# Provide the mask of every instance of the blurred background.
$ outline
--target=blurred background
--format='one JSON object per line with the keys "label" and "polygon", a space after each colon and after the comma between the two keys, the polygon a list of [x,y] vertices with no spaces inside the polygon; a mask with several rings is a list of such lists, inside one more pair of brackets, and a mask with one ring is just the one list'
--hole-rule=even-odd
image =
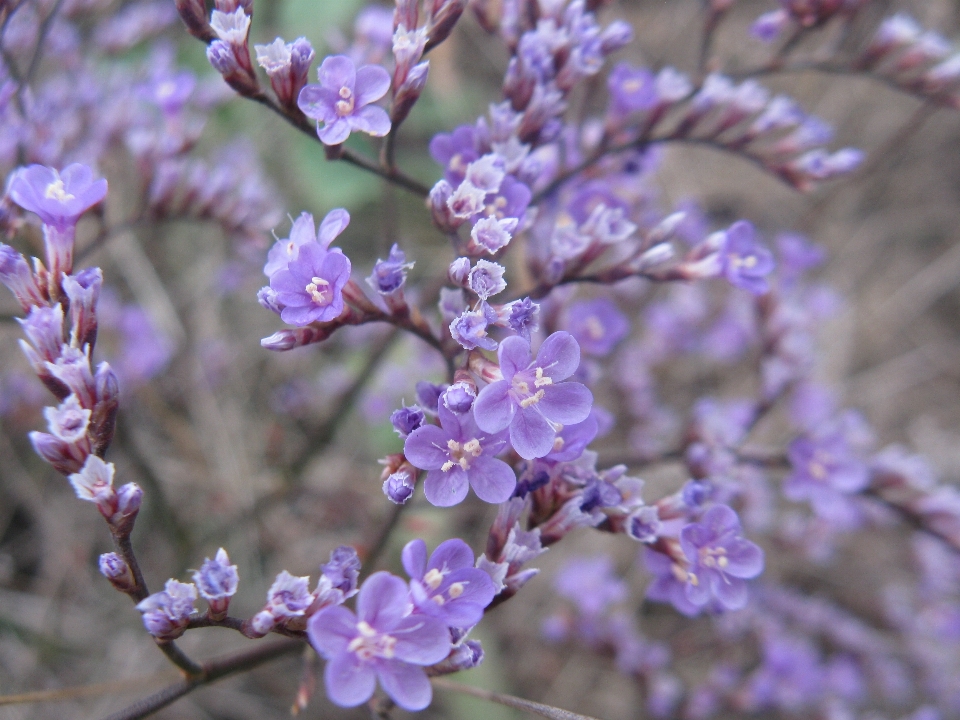
{"label": "blurred background", "polygon": [[[187,36],[177,20],[161,33],[166,45],[143,44],[99,59],[93,72],[110,74],[113,64],[137,69],[158,52],[193,70],[210,113],[191,155],[230,164],[244,205],[255,210],[238,228],[223,218],[155,219],[96,242],[97,224],[85,219],[78,242],[84,263],[104,268],[100,353],[122,376],[119,434],[110,454],[121,480],[140,483],[146,496],[133,538],[148,582],[156,590],[169,576],[184,579],[220,546],[227,548],[242,578],[231,615],[255,614],[277,571],[314,576],[334,546],[347,543],[367,550],[393,508],[382,495],[378,459],[402,448],[387,419],[400,402],[412,403],[417,379],[443,380],[443,364],[424,343],[377,327],[347,329],[326,343],[286,354],[269,354],[258,343],[282,324],[255,302],[271,231],[286,238],[292,216],[348,207],[353,222],[339,240],[360,278],[397,241],[415,263],[408,288],[443,275],[454,254],[419,200],[343,163],[325,162],[322,147],[255,104],[233,97],[204,58],[203,45]],[[816,330],[820,351],[816,375],[868,418],[880,446],[899,441],[924,454],[942,478],[954,483],[960,475],[960,116],[863,78],[800,73],[763,79],[836,127],[837,145],[867,149],[866,166],[851,177],[804,196],[740,158],[699,147],[665,148],[645,190],[666,210],[695,202],[715,229],[742,217],[753,221],[769,244],[781,232],[801,232],[827,251],[817,280],[833,289],[830,317]],[[65,480],[34,456],[25,433],[43,427],[42,408],[49,400],[19,351],[14,299],[2,292],[0,332],[0,692],[6,694],[111,682],[109,693],[45,703],[0,705],[1,719],[101,717],[177,678],[142,627],[139,613],[97,573],[97,556],[112,548],[101,517],[76,499]],[[551,582],[568,558],[610,553],[632,592],[624,605],[648,636],[671,643],[677,677],[693,684],[722,650],[707,619],[687,621],[666,607],[641,602],[646,575],[636,562],[637,546],[625,538],[581,529],[534,562],[543,573],[473,631],[486,648],[486,663],[456,679],[610,720],[642,717],[644,698],[637,683],[617,672],[612,660],[577,643],[551,644],[541,635],[542,622],[566,607]],[[425,150],[432,135],[472,121],[497,99],[508,53],[466,14],[451,39],[432,53],[428,88],[399,135],[398,166],[430,186],[441,174]],[[864,532],[840,541],[829,558],[779,562],[777,527],[760,541],[769,553],[768,573],[815,594],[828,594],[881,630],[880,587],[913,578],[905,532]],[[157,715],[163,718],[286,718],[304,665],[294,657],[202,689]],[[703,6],[696,0],[626,0],[604,10],[602,17],[630,19],[638,36],[619,60],[695,71]],[[682,288],[626,286],[616,294],[634,333],[599,370],[598,399],[617,420],[611,433],[596,445],[602,459],[630,457],[637,427],[617,388],[632,367],[624,358],[645,338],[645,310],[656,302],[684,302]],[[350,0],[261,0],[255,3],[251,42],[307,36],[322,57],[348,44],[361,3]],[[755,385],[750,357],[708,365],[695,357],[651,370],[660,398],[677,412],[662,432],[675,434],[696,396],[748,394]],[[402,543],[422,536],[430,546],[455,535],[480,550],[496,510],[472,497],[452,510],[432,508],[417,491],[380,563],[397,573]],[[738,0],[716,37],[717,68],[732,74],[764,63],[770,49],[749,37],[748,26],[772,1]],[[900,9],[949,38],[958,36],[960,6],[951,0],[871,2],[854,31],[869,34],[882,17]],[[137,210],[136,162],[119,144],[99,165],[111,184],[106,218],[119,223]],[[520,718],[514,711],[439,691],[425,718]],[[251,644],[234,632],[210,629],[189,632],[180,643],[193,657],[207,659]],[[681,465],[633,465],[646,482],[649,501],[672,492],[687,478]],[[320,688],[303,718],[368,717],[368,709],[343,710],[327,702]],[[759,430],[759,441],[774,447],[788,436],[776,413]],[[361,152],[377,151],[363,139],[350,138]]]}

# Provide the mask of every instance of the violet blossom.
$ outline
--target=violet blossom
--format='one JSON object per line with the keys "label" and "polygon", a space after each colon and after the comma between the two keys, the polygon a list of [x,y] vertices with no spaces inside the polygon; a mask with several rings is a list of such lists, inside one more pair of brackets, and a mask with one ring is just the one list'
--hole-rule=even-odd
{"label": "violet blossom", "polygon": [[239,579],[236,565],[231,565],[225,549],[219,548],[213,560],[206,558],[200,569],[193,572],[193,579],[200,595],[209,603],[211,616],[215,618],[223,618],[226,614],[230,598],[236,593]]}
{"label": "violet blossom", "polygon": [[84,212],[103,200],[107,192],[107,180],[95,179],[93,171],[87,166],[75,163],[60,170],[36,164],[19,170],[11,180],[8,191],[11,199],[21,207],[38,215],[43,223],[63,231],[73,226]]}
{"label": "violet blossom", "polygon": [[281,313],[282,321],[302,327],[313,322],[334,320],[342,313],[344,306],[342,290],[350,278],[351,264],[348,258],[337,248],[326,250],[320,244],[308,243],[300,247],[297,258],[289,263],[286,269],[277,271],[270,279],[270,287],[277,292],[277,301],[285,306]]}
{"label": "violet blossom", "polygon": [[[306,116],[318,121],[318,136],[325,145],[338,145],[344,143],[353,130],[379,137],[386,135],[390,130],[391,125],[389,117],[384,109],[372,104],[386,94],[390,86],[390,75],[385,69],[377,65],[365,65],[358,69],[349,57],[339,55],[326,57],[318,70],[319,84],[308,84],[301,91],[297,103]],[[324,122],[324,127],[319,127],[320,122]]]}
{"label": "violet blossom", "polygon": [[474,409],[478,426],[488,432],[497,433],[509,428],[511,446],[526,460],[546,456],[553,448],[560,426],[582,422],[587,418],[593,401],[592,393],[581,383],[563,382],[575,372],[580,362],[579,345],[570,334],[562,331],[551,334],[541,346],[535,359],[531,360],[530,342],[518,336],[507,337],[501,344],[498,353],[503,380],[493,382],[480,391]]}
{"label": "violet blossom", "polygon": [[424,482],[424,491],[428,501],[437,506],[444,507],[459,504],[466,496],[468,487],[472,487],[480,499],[490,503],[502,503],[512,495],[516,484],[516,478],[510,466],[494,457],[506,446],[506,434],[500,431],[492,433],[481,431],[474,418],[474,410],[459,416],[440,403],[437,408],[440,425],[424,425],[410,434],[405,443],[404,453],[412,465],[428,471]]}
{"label": "violet blossom", "polygon": [[745,221],[737,221],[725,233],[725,239],[721,253],[722,273],[731,284],[757,295],[765,293],[768,289],[769,285],[765,277],[774,270],[774,261],[771,252],[755,240],[755,232],[752,224]]}
{"label": "violet blossom", "polygon": [[463,540],[451,539],[441,543],[427,559],[426,545],[423,540],[417,539],[410,542],[402,549],[403,567],[411,578],[410,587],[411,598],[418,611],[444,621],[449,627],[470,628],[481,620],[485,609],[491,602],[495,594],[494,586],[488,574],[474,567],[474,553]]}
{"label": "violet blossom", "polygon": [[844,435],[838,431],[821,437],[798,436],[789,446],[788,455],[793,470],[784,481],[784,494],[788,499],[796,501],[807,500],[819,517],[840,520],[848,519],[851,512],[848,497],[866,488],[870,481],[869,471],[865,463],[857,457]]}
{"label": "violet blossom", "polygon": [[164,590],[153,594],[141,601],[136,607],[141,612],[144,625],[148,632],[159,640],[166,641],[176,639],[185,631],[197,597],[197,588],[191,583],[181,583],[173,578],[166,582]]}
{"label": "violet blossom", "polygon": [[418,613],[408,614],[410,600],[407,585],[401,579],[386,572],[376,572],[365,581],[358,595],[356,613],[342,606],[325,608],[311,617],[307,629],[311,645],[327,660],[324,675],[327,696],[336,704],[345,707],[359,706],[372,696],[377,680],[393,701],[403,709],[414,711],[424,709],[432,700],[432,688],[422,666],[432,665],[446,658],[451,648],[450,635],[446,624],[440,619]]}
{"label": "violet blossom", "polygon": [[567,329],[576,340],[582,351],[594,355],[603,356],[609,354],[624,337],[629,333],[630,327],[629,321],[610,299],[602,297],[571,304],[567,311]]}

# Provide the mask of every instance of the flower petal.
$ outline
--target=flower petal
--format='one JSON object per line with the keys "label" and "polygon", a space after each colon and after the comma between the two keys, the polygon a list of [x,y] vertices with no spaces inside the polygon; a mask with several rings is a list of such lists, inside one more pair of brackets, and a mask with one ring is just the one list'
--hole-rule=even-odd
{"label": "flower petal", "polygon": [[430,665],[443,659],[448,655],[451,644],[450,635],[446,623],[439,619],[419,614],[413,614],[405,617],[388,632],[396,641],[394,648],[395,656],[401,660],[419,665]]}
{"label": "flower petal", "polygon": [[428,569],[447,570],[454,570],[464,568],[472,568],[474,563],[474,553],[466,542],[458,538],[452,538],[441,543],[433,552],[429,560]]}
{"label": "flower petal", "polygon": [[345,87],[353,91],[355,87],[357,74],[354,62],[349,57],[342,55],[326,57],[318,70],[318,75],[321,85],[336,92]]}
{"label": "flower petal", "polygon": [[747,603],[749,596],[747,584],[744,580],[734,577],[724,577],[719,573],[711,573],[709,580],[712,593],[727,610],[735,610],[743,608]]}
{"label": "flower petal", "polygon": [[325,125],[322,129],[318,129],[318,136],[323,143],[327,145],[339,145],[346,141],[350,134],[351,130],[351,124],[346,118],[339,118],[331,123]]}
{"label": "flower petal", "polygon": [[469,476],[470,483],[478,497],[485,502],[496,504],[504,502],[510,498],[516,488],[516,477],[513,470],[504,462],[494,458],[481,456],[472,461]]}
{"label": "flower petal", "polygon": [[381,137],[387,135],[391,128],[391,122],[388,115],[384,109],[375,105],[369,105],[364,107],[349,117],[349,121],[354,129],[371,135],[377,137]]}
{"label": "flower petal", "polygon": [[[332,210],[326,215],[322,221],[317,235],[317,239],[321,247],[328,248],[334,239],[341,234],[348,225],[350,221],[350,216],[348,211],[342,208],[337,208]],[[312,217],[311,219],[311,229],[312,227]]]}
{"label": "flower petal", "polygon": [[357,634],[357,618],[352,611],[342,606],[332,606],[320,610],[309,619],[307,629],[308,636],[311,644],[318,653],[326,658],[331,658],[340,653],[345,652],[348,644]]}
{"label": "flower petal", "polygon": [[544,373],[555,381],[563,380],[571,376],[578,369],[580,362],[580,348],[573,336],[563,330],[550,335],[539,348],[536,360],[536,366],[544,368]]}
{"label": "flower petal", "polygon": [[592,392],[584,384],[573,382],[564,382],[543,387],[544,395],[537,406],[546,418],[553,422],[565,425],[572,425],[582,422],[589,416],[593,401]]}
{"label": "flower petal", "polygon": [[[505,429],[512,423],[516,407],[509,395],[511,385],[507,380],[492,383],[483,388],[478,395],[473,407],[474,418],[478,427],[485,432],[496,433]],[[501,344],[502,348],[506,340]]]}
{"label": "flower petal", "polygon": [[510,442],[516,452],[525,459],[533,459],[545,456],[552,450],[556,434],[553,428],[543,416],[534,406],[522,410],[516,414],[510,426]]}
{"label": "flower petal", "polygon": [[380,65],[364,65],[356,71],[355,92],[355,101],[357,106],[363,107],[382,98],[388,92],[391,82],[390,74]]}
{"label": "flower petal", "polygon": [[302,89],[298,97],[298,107],[309,118],[327,123],[337,120],[336,103],[339,99],[337,92],[316,84],[309,84]]}
{"label": "flower petal", "polygon": [[357,616],[378,631],[385,631],[395,626],[406,612],[408,603],[408,586],[403,580],[384,571],[373,573],[360,588],[357,604]]}
{"label": "flower petal", "polygon": [[427,551],[425,542],[421,539],[415,539],[406,544],[403,549],[401,554],[402,564],[409,577],[415,580],[420,580],[426,572],[427,556]]}
{"label": "flower petal", "polygon": [[424,492],[427,499],[430,503],[438,507],[448,507],[458,504],[464,500],[469,489],[467,473],[458,466],[447,472],[439,470],[431,470],[424,481]]}
{"label": "flower petal", "polygon": [[412,432],[407,438],[404,445],[404,453],[406,457],[415,467],[426,470],[439,470],[449,459],[447,448],[447,442],[450,438],[449,433],[434,425],[424,425]]}
{"label": "flower petal", "polygon": [[510,336],[502,341],[498,350],[498,358],[501,370],[506,381],[510,381],[516,373],[528,367],[531,360],[531,352],[530,343],[522,337],[516,336]]}
{"label": "flower petal", "polygon": [[361,704],[372,696],[376,685],[376,674],[374,670],[369,664],[361,662],[356,654],[347,652],[336,655],[328,660],[324,672],[324,676],[327,695],[330,700],[341,707],[353,707]]}
{"label": "flower petal", "polygon": [[409,711],[418,711],[427,707],[432,700],[432,687],[425,673],[422,668],[402,662],[386,662],[379,665],[378,672],[380,682],[384,690],[399,707]]}

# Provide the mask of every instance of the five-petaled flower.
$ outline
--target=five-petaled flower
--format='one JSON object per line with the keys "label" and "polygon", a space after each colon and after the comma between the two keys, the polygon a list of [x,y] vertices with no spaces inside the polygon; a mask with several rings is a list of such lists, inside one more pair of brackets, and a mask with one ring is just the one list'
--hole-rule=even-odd
{"label": "five-petaled flower", "polygon": [[318,71],[320,84],[309,84],[301,90],[298,100],[298,105],[305,115],[325,125],[317,130],[319,138],[325,145],[338,145],[346,141],[352,131],[360,131],[379,137],[386,135],[390,130],[391,125],[389,117],[384,109],[372,104],[386,94],[390,85],[390,75],[385,69],[377,65],[365,65],[358,69],[350,58],[340,55],[326,57]]}
{"label": "five-petaled flower", "polygon": [[593,402],[592,392],[579,382],[563,382],[575,372],[580,363],[580,351],[577,342],[569,333],[560,331],[550,335],[540,347],[535,360],[531,360],[531,343],[519,336],[508,337],[500,345],[498,353],[503,380],[494,382],[481,389],[474,407],[477,425],[486,432],[495,433],[509,428],[510,443],[521,457],[531,459],[545,456],[553,450],[557,434],[565,425],[579,423],[587,418]]}
{"label": "five-petaled flower", "polygon": [[441,543],[427,560],[426,544],[420,539],[412,540],[402,550],[403,567],[411,578],[410,589],[412,600],[419,612],[441,619],[450,627],[469,628],[479,622],[496,593],[494,585],[487,572],[474,567],[474,554],[468,545],[462,540],[454,538]]}
{"label": "five-petaled flower", "polygon": [[286,269],[277,271],[271,278],[270,286],[277,294],[277,300],[284,306],[280,316],[284,322],[301,326],[318,321],[328,321],[337,318],[344,309],[342,290],[350,278],[351,262],[338,248],[326,250],[318,243],[309,242],[301,246],[296,259],[290,262]]}
{"label": "five-petaled flower", "polygon": [[31,165],[18,171],[10,182],[9,195],[17,205],[38,215],[44,224],[63,230],[76,224],[79,217],[87,210],[103,200],[107,192],[107,180],[94,178],[93,170],[84,165],[73,163],[61,171],[41,165]]}

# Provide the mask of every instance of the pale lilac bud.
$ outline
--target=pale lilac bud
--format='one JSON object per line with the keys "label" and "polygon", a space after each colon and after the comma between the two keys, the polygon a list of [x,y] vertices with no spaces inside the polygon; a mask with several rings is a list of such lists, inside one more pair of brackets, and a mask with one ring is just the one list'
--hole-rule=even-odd
{"label": "pale lilac bud", "polygon": [[142,502],[143,491],[136,483],[127,483],[120,487],[116,494],[116,511],[113,516],[107,519],[118,534],[127,534],[131,531]]}
{"label": "pale lilac bud", "polygon": [[416,385],[417,400],[421,407],[431,414],[436,414],[440,396],[445,388],[445,385],[439,385],[420,380]]}
{"label": "pale lilac bud", "polygon": [[86,437],[91,415],[91,411],[82,407],[75,395],[71,395],[57,408],[50,407],[44,408],[44,415],[48,423],[49,430],[51,434],[68,444],[77,444]]}
{"label": "pale lilac bud", "polygon": [[216,620],[226,617],[230,598],[236,593],[239,578],[236,565],[231,565],[226,550],[220,547],[213,560],[206,558],[201,568],[193,573],[193,580],[198,589],[201,596],[208,601],[210,617]]}
{"label": "pale lilac bud", "polygon": [[259,303],[263,308],[271,311],[278,315],[281,314],[285,306],[278,300],[278,292],[269,286],[264,286],[258,291],[257,298]]}
{"label": "pale lilac bud", "polygon": [[219,39],[234,46],[242,46],[246,44],[250,26],[250,18],[243,8],[237,7],[233,12],[224,12],[220,10],[214,10],[211,15],[211,27]]}
{"label": "pale lilac bud", "polygon": [[[474,186],[470,181],[465,180],[452,193],[446,203],[449,210],[456,218],[467,220],[481,211],[484,207],[484,201],[487,194],[487,190]],[[480,177],[488,177],[484,175]]]}
{"label": "pale lilac bud", "polygon": [[80,471],[83,465],[83,458],[78,455],[73,447],[59,438],[43,432],[34,431],[29,433],[29,438],[36,453],[55,468],[60,473],[67,476]]}
{"label": "pale lilac bud", "polygon": [[467,165],[465,180],[472,186],[473,190],[482,190],[485,194],[498,192],[506,174],[503,159],[495,153],[490,153]]}
{"label": "pale lilac bud", "polygon": [[215,39],[216,35],[208,22],[205,0],[175,0],[176,7],[190,34],[207,43]]}
{"label": "pale lilac bud", "polygon": [[315,56],[314,50],[308,40],[302,37],[290,43],[286,43],[279,37],[269,44],[255,46],[258,64],[265,69],[270,79],[271,85],[281,105],[290,109],[296,108],[300,92],[307,83],[310,66]]}
{"label": "pale lilac bud", "polygon": [[182,635],[194,610],[194,603],[197,598],[197,588],[191,583],[181,583],[174,579],[169,579],[165,585],[165,590],[151,595],[139,603],[136,607],[143,615],[143,623],[148,632],[159,640],[166,641],[172,640]]}
{"label": "pale lilac bud", "polygon": [[393,36],[392,49],[395,60],[395,67],[393,75],[393,87],[398,89],[405,83],[414,64],[420,61],[426,41],[426,28],[417,29],[412,26],[402,24],[397,26]]}
{"label": "pale lilac bud", "polygon": [[386,260],[378,259],[371,274],[366,280],[369,286],[377,293],[384,296],[396,293],[402,288],[405,283],[408,270],[415,265],[411,262],[407,264],[405,254],[395,243],[391,248]]}
{"label": "pale lilac bud", "polygon": [[340,602],[357,594],[361,562],[356,549],[350,546],[342,545],[330,552],[330,561],[320,566],[322,577],[329,581],[331,587],[339,592],[342,598]]}
{"label": "pale lilac bud", "polygon": [[440,676],[474,668],[478,666],[483,662],[484,654],[480,641],[466,640],[461,644],[454,647],[449,656],[441,662],[426,668],[427,676]]}
{"label": "pale lilac bud", "polygon": [[469,412],[477,396],[477,389],[475,385],[468,382],[463,381],[455,383],[445,390],[440,398],[440,402],[449,410],[454,413],[461,415]]}
{"label": "pale lilac bud", "polygon": [[31,308],[26,320],[17,319],[22,329],[35,350],[32,358],[28,353],[28,357],[37,369],[37,362],[54,362],[59,358],[62,351],[64,340],[64,319],[62,306],[58,304],[52,307],[44,305]]}
{"label": "pale lilac bud", "polygon": [[626,519],[625,528],[627,534],[632,538],[643,543],[650,543],[656,540],[661,530],[662,526],[656,507],[650,506],[643,506],[634,512]]}
{"label": "pale lilac bud", "polygon": [[109,553],[101,554],[99,558],[99,569],[102,575],[118,590],[125,593],[131,592],[136,586],[135,580],[131,571],[126,562],[116,553],[111,552]]}
{"label": "pale lilac bud", "polygon": [[71,344],[75,347],[94,346],[97,335],[97,324],[96,308],[103,280],[103,275],[100,268],[88,268],[72,276],[64,276],[62,282],[63,289],[69,300],[72,329]]}
{"label": "pale lilac bud", "polygon": [[297,340],[295,331],[287,329],[279,331],[268,337],[261,340],[261,346],[266,349],[276,351],[286,351],[297,347]]}
{"label": "pale lilac bud", "polygon": [[96,400],[91,417],[90,425],[95,453],[102,456],[112,441],[116,425],[116,420],[119,403],[119,383],[116,374],[107,362],[102,362],[98,366],[94,380],[96,391]]}
{"label": "pale lilac bud", "polygon": [[[309,589],[309,576],[295,577],[285,570],[278,574],[267,595],[267,603],[264,608],[253,620],[254,627],[259,633],[264,626],[268,630],[280,622],[290,627],[291,621],[300,621],[304,616],[308,608],[312,605],[314,598]],[[267,612],[272,619],[272,623],[265,617],[260,617]]]}
{"label": "pale lilac bud", "polygon": [[493,216],[488,216],[480,219],[475,223],[471,231],[471,239],[469,247],[471,252],[485,252],[492,255],[508,245],[512,238],[512,233],[518,225],[518,218],[497,218]]}
{"label": "pale lilac bud", "polygon": [[400,505],[404,504],[414,495],[416,475],[409,469],[401,469],[387,477],[383,484],[382,488],[385,495],[391,502]]}
{"label": "pale lilac bud", "polygon": [[409,114],[414,105],[420,97],[425,87],[428,78],[429,68],[429,60],[420,63],[411,68],[402,83],[398,86],[391,109],[391,121],[394,127],[403,122]]}
{"label": "pale lilac bud", "polygon": [[85,407],[92,407],[96,401],[96,384],[90,366],[88,354],[80,349],[64,345],[60,357],[54,362],[46,362],[45,366],[49,373],[64,386],[72,393],[76,394],[81,404]]}
{"label": "pale lilac bud", "polygon": [[673,246],[669,243],[662,243],[652,247],[643,253],[631,264],[631,268],[636,272],[642,272],[668,261],[674,257],[675,253]]}
{"label": "pale lilac bud", "polygon": [[447,180],[441,179],[432,187],[427,201],[434,223],[442,232],[453,233],[463,224],[465,220],[457,217],[450,208],[449,204],[453,193],[453,188]]}
{"label": "pale lilac bud", "polygon": [[95,503],[103,516],[109,520],[117,511],[118,503],[117,496],[112,486],[115,469],[113,463],[106,463],[100,458],[95,455],[89,455],[80,471],[69,476],[69,480],[79,499]]}
{"label": "pale lilac bud", "polygon": [[601,49],[604,54],[610,54],[624,47],[631,42],[634,36],[632,26],[628,23],[621,20],[616,20],[609,24],[603,31],[600,36]]}
{"label": "pale lilac bud", "polygon": [[32,306],[41,306],[45,304],[43,293],[36,280],[25,258],[8,245],[0,243],[0,283],[4,284],[14,295],[24,311],[29,311]]}
{"label": "pale lilac bud", "polygon": [[787,12],[781,8],[761,15],[757,18],[751,26],[750,31],[751,35],[765,43],[773,42],[780,35],[790,22],[790,18]]}
{"label": "pale lilac bud", "polygon": [[221,75],[228,84],[238,93],[245,96],[255,96],[259,91],[259,87],[255,76],[243,66],[242,57],[238,55],[234,46],[223,40],[217,39],[208,45],[206,53],[210,63]]}
{"label": "pale lilac bud", "polygon": [[450,264],[448,271],[448,279],[454,284],[460,287],[466,287],[471,267],[470,260],[465,257],[459,257]]}

